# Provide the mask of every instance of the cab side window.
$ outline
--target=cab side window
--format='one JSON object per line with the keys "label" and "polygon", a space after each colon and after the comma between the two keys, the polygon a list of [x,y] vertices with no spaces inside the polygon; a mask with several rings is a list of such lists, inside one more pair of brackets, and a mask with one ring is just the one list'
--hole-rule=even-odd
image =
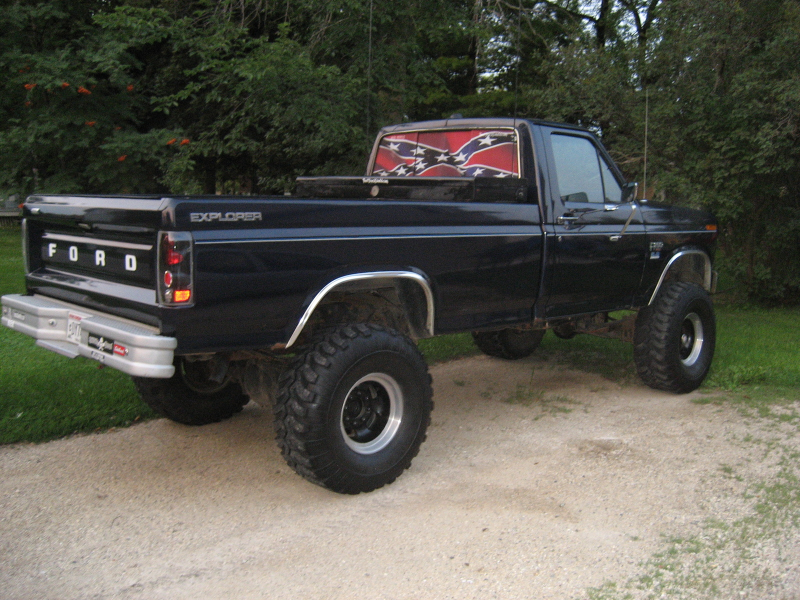
{"label": "cab side window", "polygon": [[621,201],[622,191],[610,168],[589,139],[581,137],[554,133],[551,137],[552,150],[555,162],[555,168],[560,197],[563,202],[603,203],[617,203]]}
{"label": "cab side window", "polygon": [[609,166],[601,155],[599,156],[603,181],[605,201],[607,203],[621,203],[623,192],[621,187],[614,176]]}

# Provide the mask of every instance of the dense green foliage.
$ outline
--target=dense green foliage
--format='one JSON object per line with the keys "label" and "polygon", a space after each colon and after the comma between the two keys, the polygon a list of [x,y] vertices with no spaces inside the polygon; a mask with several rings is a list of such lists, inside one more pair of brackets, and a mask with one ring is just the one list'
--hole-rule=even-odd
{"label": "dense green foliage", "polygon": [[114,193],[167,192],[283,193],[298,175],[360,173],[376,129],[388,123],[447,116],[457,112],[470,116],[517,116],[567,120],[597,131],[629,177],[645,183],[644,192],[650,199],[712,208],[721,221],[721,264],[732,283],[752,298],[773,302],[800,302],[800,146],[798,140],[800,105],[800,7],[792,0],[529,0],[509,3],[498,0],[294,0],[279,3],[253,0],[0,0],[0,195],[58,192]]}

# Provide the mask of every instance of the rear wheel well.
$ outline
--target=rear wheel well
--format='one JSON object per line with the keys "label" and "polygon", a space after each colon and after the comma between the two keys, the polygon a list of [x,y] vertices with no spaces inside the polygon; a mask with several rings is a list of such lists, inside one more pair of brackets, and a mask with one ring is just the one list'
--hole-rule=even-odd
{"label": "rear wheel well", "polygon": [[378,277],[349,281],[328,291],[322,298],[318,299],[312,313],[304,324],[296,342],[301,343],[309,339],[320,329],[348,323],[373,323],[398,331],[412,339],[428,337],[432,336],[431,295],[417,280],[398,277],[376,278]]}

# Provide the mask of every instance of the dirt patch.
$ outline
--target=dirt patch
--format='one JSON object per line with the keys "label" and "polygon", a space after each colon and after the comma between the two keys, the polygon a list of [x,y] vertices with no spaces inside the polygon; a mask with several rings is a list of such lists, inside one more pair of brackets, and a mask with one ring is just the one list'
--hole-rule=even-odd
{"label": "dirt patch", "polygon": [[[707,535],[709,518],[726,525],[756,514],[745,494],[753,480],[768,479],[780,465],[776,455],[749,441],[758,427],[727,406],[694,403],[699,394],[673,396],[528,359],[513,363],[477,357],[433,367],[436,408],[427,440],[409,471],[390,487],[355,497],[339,496],[305,482],[284,464],[274,443],[269,410],[252,404],[229,422],[192,429],[162,419],[102,435],[81,436],[40,445],[17,445],[0,448],[0,599],[142,598],[291,599],[342,598],[586,598],[586,589],[611,581],[622,583],[647,572],[669,544]],[[752,552],[753,567],[771,572],[768,580],[736,589],[740,597],[796,598],[800,593],[798,538],[793,532],[776,546],[768,540]],[[610,585],[594,597],[614,592]]]}

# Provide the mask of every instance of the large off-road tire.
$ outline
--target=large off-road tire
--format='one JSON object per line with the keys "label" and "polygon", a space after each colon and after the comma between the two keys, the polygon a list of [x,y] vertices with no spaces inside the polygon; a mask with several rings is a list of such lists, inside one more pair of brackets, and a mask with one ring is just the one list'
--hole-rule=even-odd
{"label": "large off-road tire", "polygon": [[203,425],[223,420],[241,411],[243,407],[249,400],[239,385],[225,377],[219,382],[211,379],[211,371],[214,367],[213,361],[200,361],[190,362],[181,357],[176,357],[174,363],[176,371],[171,379],[163,379],[132,377],[141,399],[157,413],[174,421],[188,425]]}
{"label": "large off-road tire", "polygon": [[665,285],[654,304],[641,310],[637,317],[634,338],[634,357],[638,373],[645,384],[653,388],[678,393],[687,393],[698,388],[706,376],[712,361],[715,345],[715,317],[712,303],[708,294],[703,288],[695,284],[682,282],[672,282]]}
{"label": "large off-road tire", "polygon": [[310,481],[339,493],[354,494],[371,491],[395,480],[411,463],[425,437],[433,406],[431,381],[426,364],[413,341],[395,331],[371,324],[342,325],[320,333],[295,360],[279,381],[279,390],[274,408],[277,439],[285,461],[297,472]]}
{"label": "large off-road tire", "polygon": [[546,330],[533,330],[508,328],[499,331],[477,332],[472,333],[473,339],[480,350],[489,356],[512,360],[520,359],[529,356],[538,348]]}

